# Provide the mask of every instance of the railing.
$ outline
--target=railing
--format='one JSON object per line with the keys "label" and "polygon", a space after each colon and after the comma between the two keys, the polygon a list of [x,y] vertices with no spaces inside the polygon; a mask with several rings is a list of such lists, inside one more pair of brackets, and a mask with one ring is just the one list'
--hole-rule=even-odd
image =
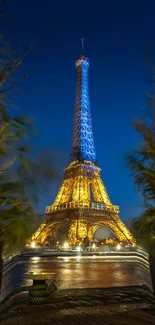
{"label": "railing", "polygon": [[87,203],[75,202],[67,202],[69,203],[65,203],[58,205],[48,206],[46,209],[46,213],[49,213],[54,211],[67,209],[84,208],[91,209],[106,210],[119,213],[119,207],[117,206],[111,205],[113,206],[108,206],[108,207],[101,203],[85,202]]}
{"label": "railing", "polygon": [[21,252],[19,251],[17,251],[11,254],[12,255],[6,256],[4,254],[3,259],[4,265],[5,267],[8,263],[9,265],[9,261],[10,263],[14,258],[19,257],[21,256]]}

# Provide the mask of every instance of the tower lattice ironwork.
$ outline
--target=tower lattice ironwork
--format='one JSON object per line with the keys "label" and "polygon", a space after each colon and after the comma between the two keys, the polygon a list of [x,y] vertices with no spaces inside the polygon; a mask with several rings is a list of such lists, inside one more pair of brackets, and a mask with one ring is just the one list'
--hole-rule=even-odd
{"label": "tower lattice ironwork", "polygon": [[53,205],[46,208],[46,219],[36,232],[32,237],[32,240],[40,243],[44,243],[49,235],[54,237],[58,228],[66,226],[67,232],[67,237],[69,242],[73,244],[82,242],[86,238],[92,238],[97,228],[103,226],[109,229],[118,238],[120,242],[127,244],[135,244],[135,239],[124,224],[119,217],[119,207],[112,204],[110,200],[100,176],[101,169],[98,167],[94,144],[89,96],[88,85],[88,75],[89,61],[85,56],[81,56],[76,62],[77,74],[77,81],[76,98],[72,146],[69,164],[67,168],[64,169],[64,179],[54,202]]}

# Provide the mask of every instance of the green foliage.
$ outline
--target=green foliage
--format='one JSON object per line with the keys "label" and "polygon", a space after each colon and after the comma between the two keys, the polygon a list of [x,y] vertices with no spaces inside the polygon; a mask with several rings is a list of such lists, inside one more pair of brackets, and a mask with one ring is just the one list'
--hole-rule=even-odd
{"label": "green foliage", "polygon": [[[0,143],[0,241],[2,241],[5,248],[10,249],[16,248],[23,245],[26,239],[30,237],[40,222],[39,216],[37,212],[37,202],[39,201],[41,192],[48,191],[55,176],[55,172],[52,163],[52,159],[43,152],[37,155],[31,152],[29,146],[25,144],[25,135],[28,135],[26,128],[20,123],[13,123],[11,119],[6,122],[2,120],[0,128],[2,136]],[[29,130],[30,126],[26,126]],[[15,117],[15,122],[18,120]]]}
{"label": "green foliage", "polygon": [[141,136],[141,140],[138,147],[129,154],[127,156],[127,163],[130,170],[136,186],[138,191],[141,195],[145,209],[142,215],[138,219],[133,219],[132,227],[135,235],[138,241],[146,246],[150,246],[154,239],[155,235],[155,99],[154,94],[148,97],[149,107],[148,105],[147,114],[143,119],[134,122],[133,127],[139,134]]}
{"label": "green foliage", "polygon": [[127,155],[128,163],[128,165],[131,170],[133,178],[134,178],[135,184],[138,190],[143,196],[144,199],[147,204],[150,202],[155,202],[155,122],[151,124],[147,125],[145,121],[136,121],[134,124],[134,129],[141,135],[142,139],[141,143],[139,144],[139,148],[135,149],[132,153]]}
{"label": "green foliage", "polygon": [[155,239],[155,210],[154,206],[151,206],[147,208],[141,216],[135,219],[133,219],[132,223],[132,227],[133,233],[138,241],[136,242],[146,248],[150,248],[153,243]]}
{"label": "green foliage", "polygon": [[32,43],[24,55],[20,57],[14,52],[9,44],[1,39],[0,42],[0,52],[1,56],[0,63],[0,256],[2,247],[2,252],[21,247],[25,244],[25,240],[31,236],[40,222],[40,216],[37,211],[37,204],[40,198],[40,194],[48,190],[55,175],[55,171],[52,164],[53,162],[50,156],[43,152],[38,154],[31,149],[29,137],[34,130],[34,126],[31,119],[22,115],[15,116],[13,99],[19,90],[16,86],[16,71],[23,62],[25,57],[32,48],[38,39],[38,36]]}

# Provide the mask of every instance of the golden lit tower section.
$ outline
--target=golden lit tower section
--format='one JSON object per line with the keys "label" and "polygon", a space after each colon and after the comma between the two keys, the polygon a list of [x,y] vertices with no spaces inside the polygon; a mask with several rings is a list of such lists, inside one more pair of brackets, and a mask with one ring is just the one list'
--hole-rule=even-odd
{"label": "golden lit tower section", "polygon": [[48,236],[56,236],[57,230],[61,227],[65,226],[67,229],[67,236],[70,243],[82,243],[86,237],[92,238],[97,228],[102,226],[106,227],[113,232],[120,242],[127,244],[134,244],[135,240],[127,228],[119,218],[119,207],[112,204],[110,200],[100,176],[101,169],[98,167],[95,150],[93,137],[91,113],[88,86],[89,59],[82,55],[76,60],[77,78],[76,97],[74,117],[73,136],[71,152],[69,164],[64,170],[64,178],[53,205],[46,207],[46,219],[34,235],[32,239],[39,243],[40,242],[44,243],[47,240]]}

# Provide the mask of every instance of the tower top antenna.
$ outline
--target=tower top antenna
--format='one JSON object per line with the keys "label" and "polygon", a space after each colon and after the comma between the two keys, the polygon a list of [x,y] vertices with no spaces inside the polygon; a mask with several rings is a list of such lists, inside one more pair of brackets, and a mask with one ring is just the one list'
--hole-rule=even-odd
{"label": "tower top antenna", "polygon": [[82,55],[84,55],[84,38],[81,39],[82,51]]}

